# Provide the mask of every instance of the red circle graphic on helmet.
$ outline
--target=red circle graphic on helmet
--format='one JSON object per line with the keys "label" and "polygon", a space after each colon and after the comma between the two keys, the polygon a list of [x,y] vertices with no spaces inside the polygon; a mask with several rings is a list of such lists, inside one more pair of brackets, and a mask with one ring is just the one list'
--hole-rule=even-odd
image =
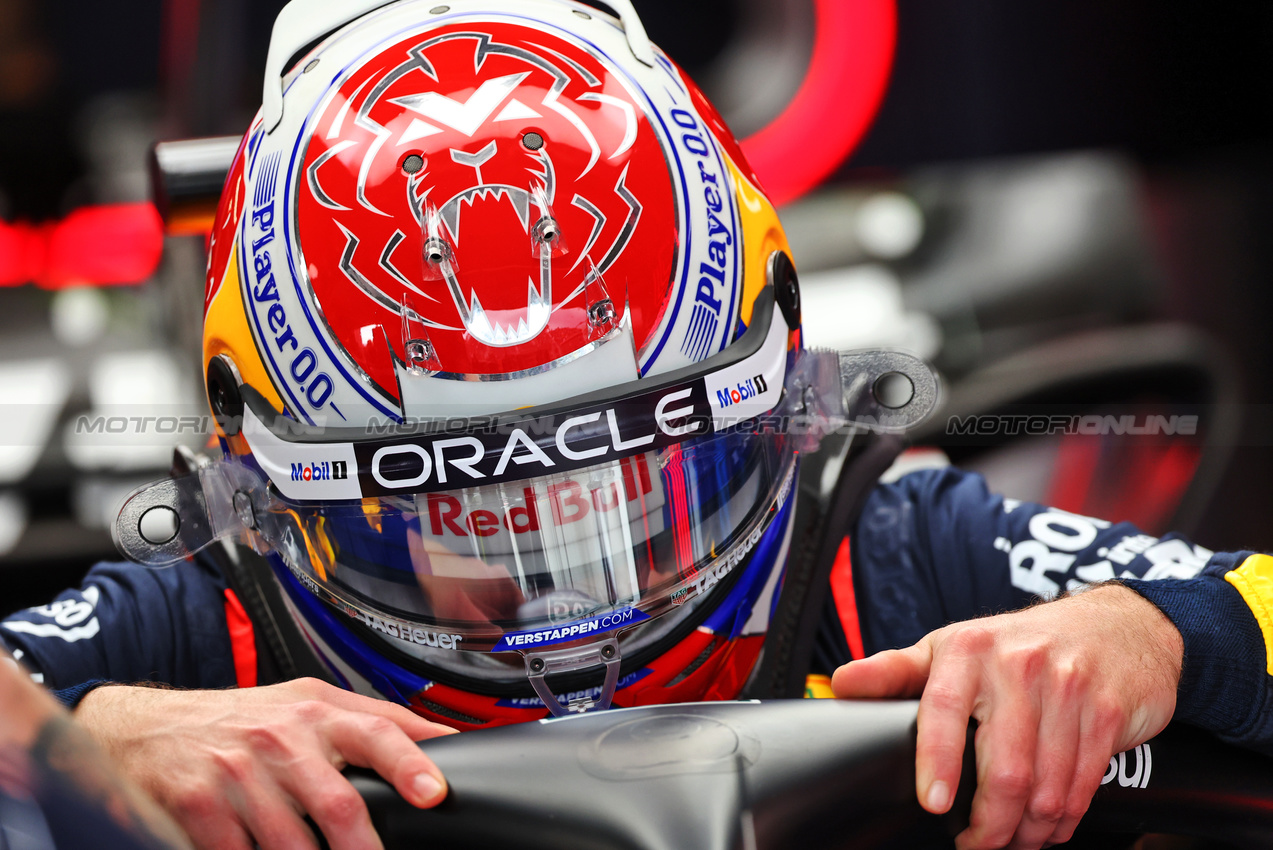
{"label": "red circle graphic on helmet", "polygon": [[406,342],[426,330],[432,349],[431,369],[458,374],[508,374],[544,366],[584,347],[597,337],[586,310],[604,291],[620,320],[627,315],[638,348],[652,331],[668,298],[677,249],[676,207],[666,158],[641,105],[598,55],[547,33],[508,23],[436,29],[401,41],[368,60],[345,79],[313,125],[299,177],[297,230],[305,268],[326,321],[337,339],[383,392],[397,398],[397,383],[387,344],[399,360],[407,360]]}

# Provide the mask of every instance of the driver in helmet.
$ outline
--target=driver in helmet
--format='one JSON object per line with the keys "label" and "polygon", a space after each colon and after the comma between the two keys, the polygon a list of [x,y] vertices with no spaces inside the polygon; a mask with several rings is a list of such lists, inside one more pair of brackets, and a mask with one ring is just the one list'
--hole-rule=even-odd
{"label": "driver in helmet", "polygon": [[[337,770],[348,763],[375,768],[418,806],[443,798],[446,781],[412,742],[448,732],[610,707],[737,697],[754,675],[794,548],[793,491],[811,435],[790,422],[843,422],[843,389],[859,377],[802,345],[798,288],[783,228],[731,134],[694,84],[649,43],[626,1],[619,21],[567,0],[408,3],[291,4],[277,25],[262,110],[245,134],[223,193],[209,252],[202,361],[223,456],[133,494],[116,529],[121,548],[143,564],[100,564],[79,589],[5,620],[0,635],[203,847],[312,847],[308,813],[333,847],[377,847],[364,804]],[[1251,664],[1239,650],[1261,645],[1259,627],[1242,600],[1260,599],[1257,568],[1244,586],[1214,577],[1239,564],[1186,542],[990,495],[978,478],[947,469],[914,473],[870,492],[837,567],[813,665],[839,696],[922,695],[918,796],[932,812],[950,807],[968,718],[978,718],[978,795],[962,847],[1036,846],[1068,839],[1112,755],[1157,733],[1173,714],[1185,645],[1204,663],[1186,670],[1185,714],[1248,744],[1268,741],[1247,704],[1197,696],[1261,681],[1258,670],[1232,686],[1211,671]],[[1236,649],[1193,626],[1223,603],[1244,643]],[[1015,614],[946,626],[1115,578],[1126,580]],[[288,70],[286,59],[319,36],[323,39]]]}

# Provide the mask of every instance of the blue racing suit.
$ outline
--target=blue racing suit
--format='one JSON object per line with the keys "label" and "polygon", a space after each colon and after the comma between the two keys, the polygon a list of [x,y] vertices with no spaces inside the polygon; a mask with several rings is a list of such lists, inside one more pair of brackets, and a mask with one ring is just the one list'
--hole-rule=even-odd
{"label": "blue racing suit", "polygon": [[[831,612],[823,624],[813,664],[824,672],[858,654],[911,645],[930,631],[955,621],[1012,610],[1087,583],[1119,578],[1166,612],[1184,636],[1185,658],[1176,718],[1205,728],[1230,741],[1273,753],[1273,708],[1268,709],[1273,653],[1273,558],[1249,553],[1213,553],[1174,534],[1155,539],[1127,523],[1114,524],[992,494],[978,475],[947,469],[918,471],[873,489],[850,536],[849,557],[835,567],[852,575],[832,576],[833,588],[850,586],[856,609],[851,625]],[[155,681],[186,688],[222,688],[244,683],[241,659],[236,659],[232,632],[243,613],[216,567],[198,558],[164,570],[110,562],[94,566],[80,588],[62,593],[51,604],[18,612],[0,623],[0,640],[40,679],[70,704],[95,681]]]}

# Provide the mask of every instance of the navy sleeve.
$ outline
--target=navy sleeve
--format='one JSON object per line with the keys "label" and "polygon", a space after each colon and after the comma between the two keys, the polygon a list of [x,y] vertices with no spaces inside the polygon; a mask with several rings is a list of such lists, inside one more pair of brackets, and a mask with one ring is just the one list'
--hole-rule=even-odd
{"label": "navy sleeve", "polygon": [[1191,579],[1201,571],[1213,554],[1173,533],[1157,539],[1128,523],[1116,524],[990,493],[980,475],[947,468],[914,472],[893,483],[879,485],[869,497],[852,536],[852,563],[864,648],[868,653],[911,645],[931,631],[952,622],[1012,610],[1039,599],[1049,599],[1066,590],[1107,579]]}
{"label": "navy sleeve", "polygon": [[[1183,635],[1185,653],[1175,719],[1202,727],[1231,742],[1273,755],[1273,603],[1273,580],[1241,593],[1225,576],[1261,558],[1249,552],[1213,553],[1173,533],[1157,539],[1126,523],[1114,524],[992,494],[979,476],[949,468],[912,473],[891,484],[880,485],[869,498],[852,539],[852,563],[865,651],[912,645],[925,634],[948,623],[1009,610],[1093,582],[1118,579],[1163,610]],[[1250,567],[1273,579],[1273,558]],[[1255,609],[1268,621],[1267,639]]]}
{"label": "navy sleeve", "polygon": [[80,588],[64,591],[50,604],[13,613],[0,624],[0,641],[49,689],[60,692],[98,679],[124,683],[149,681],[190,688],[230,687],[236,683],[230,638],[225,618],[225,584],[214,566],[195,560],[159,570],[126,563],[101,563],[89,572]]}
{"label": "navy sleeve", "polygon": [[1251,606],[1260,604],[1259,600],[1246,600],[1234,585],[1225,580],[1225,575],[1241,567],[1254,553],[1240,552],[1215,554],[1201,575],[1191,580],[1155,582],[1129,581],[1125,583],[1160,608],[1174,623],[1184,638],[1185,655],[1175,717],[1210,730],[1225,740],[1273,755],[1273,682],[1266,639]]}

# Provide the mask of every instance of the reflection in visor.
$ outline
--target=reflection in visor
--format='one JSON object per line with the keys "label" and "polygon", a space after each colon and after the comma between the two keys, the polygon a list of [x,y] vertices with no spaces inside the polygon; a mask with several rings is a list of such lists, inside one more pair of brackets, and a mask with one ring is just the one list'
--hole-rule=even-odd
{"label": "reflection in visor", "polygon": [[658,616],[685,600],[701,570],[726,555],[771,516],[778,490],[795,461],[782,435],[729,433],[571,472],[500,484],[406,497],[387,497],[337,506],[289,506],[277,549],[297,576],[359,612],[420,626],[418,644],[440,646],[438,635],[462,635],[465,649],[491,648],[505,633],[532,630],[638,608],[648,616]]}

